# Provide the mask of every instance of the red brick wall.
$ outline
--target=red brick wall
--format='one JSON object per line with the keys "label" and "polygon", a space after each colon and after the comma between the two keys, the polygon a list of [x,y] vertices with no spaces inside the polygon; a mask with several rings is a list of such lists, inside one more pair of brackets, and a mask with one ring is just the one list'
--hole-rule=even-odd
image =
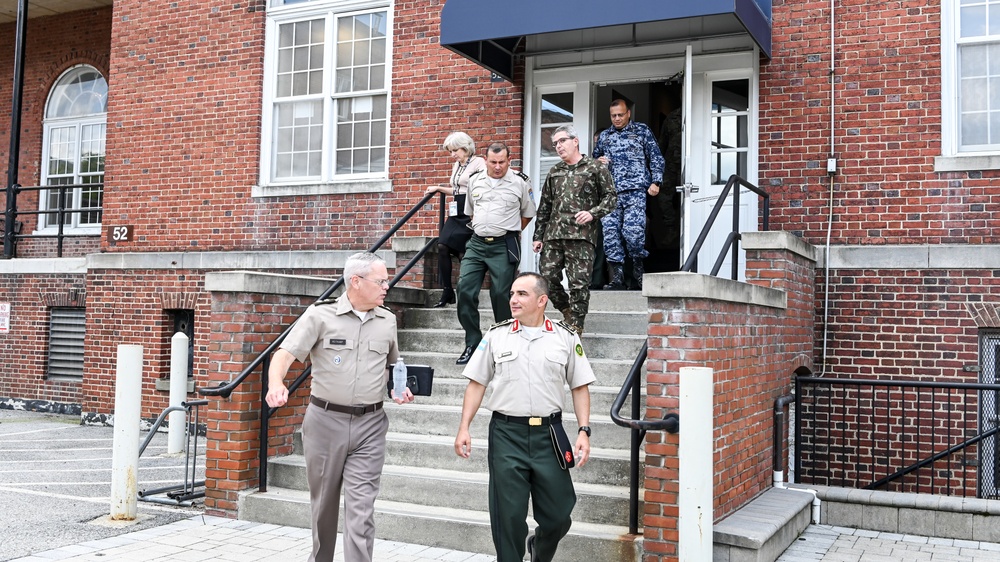
{"label": "red brick wall", "polygon": [[[489,83],[489,73],[440,47],[436,41],[441,2],[396,3],[393,43],[393,90],[391,100],[390,165],[391,193],[262,198],[250,198],[251,187],[258,182],[265,11],[230,2],[194,0],[163,4],[124,0],[116,3],[112,44],[113,89],[110,96],[105,224],[133,224],[137,240],[108,251],[361,248],[369,245],[422,196],[428,184],[446,181],[452,160],[439,146],[451,130],[467,130],[482,142],[495,135],[520,149],[521,91],[506,83]],[[406,234],[436,235],[437,213],[427,210]]]}
{"label": "red brick wall", "polygon": [[[258,451],[263,368],[258,368],[227,398],[210,397],[207,411],[206,494],[206,507],[211,513],[233,516],[236,512],[239,491],[258,485]],[[209,313],[210,333],[206,354],[208,361],[208,387],[231,381],[264,350],[278,332],[297,318],[314,299],[303,297],[254,294],[212,293]],[[291,434],[300,425],[305,409],[305,400],[309,393],[308,385],[293,395],[281,415],[270,418],[272,454],[291,454]],[[301,365],[296,363],[291,372],[295,375],[301,372]],[[248,330],[247,326],[257,326],[259,330]]]}
{"label": "red brick wall", "polygon": [[[78,404],[82,398],[80,382],[51,380],[46,378],[48,361],[49,310],[46,301],[56,302],[62,306],[83,306],[85,297],[84,275],[63,275],[44,276],[22,275],[0,275],[0,302],[11,303],[10,331],[6,334],[0,334],[0,397],[22,400],[43,400],[63,405]],[[71,291],[75,291],[78,301],[74,302],[70,300]]]}
{"label": "red brick wall", "polygon": [[[722,519],[770,486],[773,406],[775,399],[790,392],[794,368],[812,365],[812,261],[783,251],[747,250],[747,282],[788,292],[787,309],[726,302],[708,298],[650,298],[649,353],[647,364],[647,419],[659,419],[678,408],[680,367],[707,366],[714,370],[715,392],[714,402],[715,436],[714,519]],[[645,499],[643,519],[645,562],[678,560],[677,499],[679,488],[678,435],[654,431],[646,436]]]}
{"label": "red brick wall", "polygon": [[[18,177],[21,186],[37,186],[40,182],[40,165],[42,154],[43,119],[46,101],[51,88],[62,73],[78,64],[86,64],[97,68],[107,79],[109,75],[109,53],[112,27],[111,8],[76,11],[71,14],[29,19],[26,39]],[[7,185],[9,160],[13,73],[16,26],[12,23],[0,25],[0,58],[6,62],[0,66],[0,137],[0,180],[4,189]],[[56,256],[54,243],[49,240],[24,240],[18,243],[18,257]],[[88,237],[67,241],[63,256],[78,256],[97,250],[96,239]],[[20,211],[34,211],[38,209],[38,192],[26,192],[18,196],[17,204]],[[28,234],[37,227],[37,216],[23,215],[18,219],[25,223],[21,233]],[[6,202],[6,193],[0,190],[0,201]]]}
{"label": "red brick wall", "polygon": [[829,198],[826,158],[833,152],[838,158],[839,172],[836,176],[832,244],[881,244],[1000,243],[1000,228],[987,220],[1000,210],[1000,191],[995,186],[1000,171],[938,173],[933,170],[934,156],[941,156],[941,94],[940,3],[912,2],[873,3],[856,0],[837,3],[834,27],[835,67],[834,147],[830,147],[830,2],[812,0],[801,2],[774,2],[773,59],[761,65],[760,177],[772,196],[772,229],[795,232],[814,244],[825,244],[827,210]]}

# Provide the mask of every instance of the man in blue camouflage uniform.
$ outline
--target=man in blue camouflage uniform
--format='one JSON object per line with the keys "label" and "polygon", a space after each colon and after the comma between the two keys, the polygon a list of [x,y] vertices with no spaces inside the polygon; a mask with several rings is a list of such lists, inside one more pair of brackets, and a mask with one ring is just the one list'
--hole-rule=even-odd
{"label": "man in blue camouflage uniform", "polygon": [[604,248],[611,271],[611,282],[603,288],[620,290],[625,288],[623,268],[626,252],[633,262],[633,275],[640,289],[644,272],[643,259],[649,254],[645,248],[646,194],[656,196],[659,192],[665,164],[655,137],[646,124],[633,122],[626,102],[620,98],[611,103],[610,112],[612,126],[600,133],[592,155],[609,167],[617,190],[618,206],[614,211],[603,218]]}
{"label": "man in blue camouflage uniform", "polygon": [[[616,195],[612,178],[606,167],[596,160],[580,153],[577,132],[571,125],[562,125],[552,133],[552,144],[562,161],[551,168],[542,189],[533,240],[533,251],[541,252],[540,261],[541,274],[549,284],[551,301],[578,334],[582,333],[589,308],[590,284],[599,232],[595,221],[612,212],[616,205]],[[562,273],[565,268],[569,289],[568,295],[561,285]]]}

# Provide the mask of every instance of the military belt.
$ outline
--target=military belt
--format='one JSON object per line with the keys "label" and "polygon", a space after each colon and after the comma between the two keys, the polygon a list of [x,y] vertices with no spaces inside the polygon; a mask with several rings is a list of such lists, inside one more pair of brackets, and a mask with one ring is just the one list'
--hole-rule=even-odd
{"label": "military belt", "polygon": [[554,423],[561,423],[561,412],[554,413],[547,416],[525,417],[509,416],[498,412],[494,412],[492,417],[509,423],[514,423],[522,425],[537,426],[547,426]]}
{"label": "military belt", "polygon": [[375,404],[368,405],[348,406],[331,403],[315,396],[310,396],[311,403],[325,410],[349,414],[359,416],[374,412],[383,408],[383,402],[379,402]]}
{"label": "military belt", "polygon": [[477,234],[473,234],[474,237],[485,243],[490,244],[503,241],[505,239],[520,235],[520,231],[509,231],[505,234],[500,236],[493,236],[487,237],[481,236]]}

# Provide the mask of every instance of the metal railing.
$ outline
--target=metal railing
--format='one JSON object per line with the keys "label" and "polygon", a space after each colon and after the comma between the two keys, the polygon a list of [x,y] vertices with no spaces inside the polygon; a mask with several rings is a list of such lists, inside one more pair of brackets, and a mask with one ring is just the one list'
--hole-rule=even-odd
{"label": "metal railing", "polygon": [[[200,407],[208,404],[207,400],[182,401],[179,406],[172,406],[163,410],[149,430],[146,438],[140,446],[137,457],[141,457],[162,424],[169,414],[175,411],[185,411],[185,430],[186,444],[185,449],[184,480],[181,484],[138,491],[138,500],[173,505],[190,506],[193,499],[204,497],[205,480],[197,481],[197,462],[198,436],[200,421]],[[191,420],[191,409],[195,412],[193,424]],[[167,499],[155,497],[160,494],[165,494]]]}
{"label": "metal railing", "polygon": [[905,492],[997,498],[1000,481],[1000,458],[997,446],[999,384],[807,377],[795,377],[795,481],[800,483]]}
{"label": "metal railing", "polygon": [[[258,489],[262,492],[267,492],[267,462],[269,419],[279,408],[270,408],[264,400],[268,390],[268,373],[271,357],[290,332],[295,323],[294,321],[278,336],[233,380],[213,388],[198,388],[199,394],[206,396],[219,396],[227,398],[259,367],[262,381],[260,397],[261,408],[260,412]],[[433,192],[427,194],[388,230],[368,251],[376,252],[434,196]],[[427,252],[437,244],[437,237],[429,240],[403,268],[399,269],[389,282],[390,288],[394,287]],[[311,376],[311,364],[288,386],[290,396]],[[317,301],[327,299],[343,286],[344,280],[342,276],[320,296]],[[441,193],[438,217],[440,229],[444,222],[446,201],[445,195]]]}
{"label": "metal railing", "polygon": [[[648,354],[648,339],[643,344],[611,408],[611,420],[619,426],[631,428],[630,465],[630,497],[629,530],[630,534],[638,534],[638,523],[639,449],[647,431],[664,430],[675,434],[679,428],[679,416],[675,413],[669,413],[659,420],[641,420],[641,373]],[[727,196],[732,192],[732,228],[710,274],[717,275],[727,255],[731,253],[732,265],[732,280],[738,279],[738,242],[741,238],[740,233],[739,206],[741,187],[745,187],[763,199],[762,214],[762,230],[767,231],[769,227],[769,196],[766,192],[734,174],[727,181],[681,270],[687,272],[694,271],[698,256],[713,227],[718,216],[725,205]],[[619,412],[631,391],[631,418],[623,418]]]}
{"label": "metal railing", "polygon": [[[62,257],[67,219],[71,215],[81,215],[85,213],[98,213],[97,223],[100,223],[103,207],[67,207],[66,202],[71,199],[72,190],[79,189],[100,189],[103,193],[104,183],[92,183],[90,184],[76,184],[37,186],[29,186],[13,185],[8,190],[8,197],[9,201],[15,201],[18,194],[29,191],[58,191],[58,207],[50,209],[33,211],[18,211],[16,205],[9,202],[6,212],[8,217],[5,221],[4,244],[4,258],[16,258],[16,241],[24,239],[55,238],[57,242],[57,257]],[[53,216],[55,220],[56,232],[51,234],[21,234],[20,230],[23,223],[16,219],[24,215],[45,216]],[[101,236],[98,234],[89,236]]]}

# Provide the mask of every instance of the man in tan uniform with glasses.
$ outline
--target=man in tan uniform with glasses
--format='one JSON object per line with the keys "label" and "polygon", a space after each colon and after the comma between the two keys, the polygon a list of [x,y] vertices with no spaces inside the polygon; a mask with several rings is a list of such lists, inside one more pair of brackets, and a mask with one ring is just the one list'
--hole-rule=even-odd
{"label": "man in tan uniform with glasses", "polygon": [[[311,505],[313,546],[309,562],[332,562],[335,555],[341,488],[344,494],[344,561],[349,562],[371,562],[375,536],[374,507],[384,463],[388,422],[383,406],[389,371],[399,357],[395,314],[381,306],[389,286],[386,266],[380,257],[371,253],[357,253],[348,258],[344,268],[345,294],[338,298],[321,301],[308,308],[272,357],[266,401],[270,407],[280,407],[288,401],[288,391],[283,381],[292,363],[310,358],[312,365],[312,393],[302,427],[302,433]],[[393,396],[397,403],[412,402],[413,395],[406,389],[403,397]]]}

